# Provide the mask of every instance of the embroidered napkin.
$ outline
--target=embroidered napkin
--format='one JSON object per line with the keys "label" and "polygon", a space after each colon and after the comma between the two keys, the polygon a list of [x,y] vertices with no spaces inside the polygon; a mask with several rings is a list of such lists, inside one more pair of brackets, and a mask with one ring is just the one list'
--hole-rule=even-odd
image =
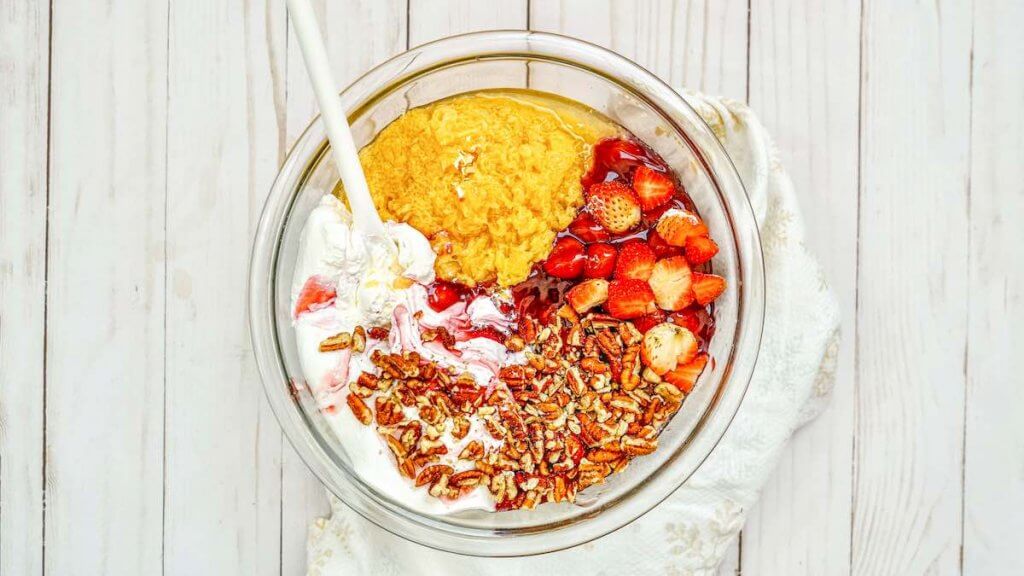
{"label": "embroidered napkin", "polygon": [[315,520],[310,529],[307,552],[309,576],[356,575],[536,576],[540,574],[672,574],[713,575],[794,431],[820,413],[831,393],[839,338],[839,309],[818,265],[805,246],[803,224],[790,179],[776,157],[774,146],[756,117],[744,104],[690,93],[687,98],[720,139],[731,156],[748,191],[761,234],[765,261],[767,301],[762,350],[748,391],[734,421],[717,447],[689,482],[653,510],[626,527],[593,542],[564,551],[529,558],[501,559],[470,558],[437,551],[402,540],[365,520],[332,497],[332,517]]}

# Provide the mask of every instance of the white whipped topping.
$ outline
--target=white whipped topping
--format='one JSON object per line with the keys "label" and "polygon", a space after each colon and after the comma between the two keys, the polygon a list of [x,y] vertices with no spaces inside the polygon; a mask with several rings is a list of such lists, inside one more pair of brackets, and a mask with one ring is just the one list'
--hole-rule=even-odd
{"label": "white whipped topping", "polygon": [[[502,364],[525,361],[521,354],[511,354],[504,346],[487,338],[477,337],[458,341],[453,352],[436,343],[422,343],[420,327],[446,326],[454,334],[483,325],[505,330],[511,325],[490,298],[481,296],[438,313],[429,308],[425,284],[433,281],[435,254],[425,236],[406,224],[387,222],[384,238],[366,237],[353,227],[351,215],[341,202],[328,193],[308,217],[301,238],[292,291],[293,307],[309,277],[318,276],[332,282],[336,293],[333,303],[299,315],[294,323],[300,361],[307,381],[355,471],[380,492],[422,513],[447,514],[470,509],[494,510],[494,503],[483,486],[450,503],[435,498],[400,474],[393,457],[373,425],[366,426],[357,421],[346,404],[347,388],[363,372],[378,373],[370,358],[373,351],[398,352],[416,349],[423,357],[462,372],[470,372],[481,386],[488,386]],[[350,351],[319,352],[319,343],[340,332],[351,331],[357,326],[392,325],[389,341],[370,340],[363,354]],[[442,460],[459,472],[468,466],[456,458],[464,446],[475,439],[490,447],[496,443],[478,418],[471,418],[470,434],[457,442],[447,430],[442,437],[450,452]]]}

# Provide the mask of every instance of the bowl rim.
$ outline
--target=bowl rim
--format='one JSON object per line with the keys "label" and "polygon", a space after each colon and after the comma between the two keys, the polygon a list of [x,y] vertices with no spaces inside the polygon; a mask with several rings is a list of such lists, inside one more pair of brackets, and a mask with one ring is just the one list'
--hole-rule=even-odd
{"label": "bowl rim", "polygon": [[[621,528],[647,513],[684,485],[706,461],[732,423],[745,396],[760,352],[765,304],[763,253],[753,208],[730,156],[705,122],[677,91],[635,62],[595,44],[558,34],[518,30],[494,30],[456,35],[429,42],[389,58],[352,82],[340,95],[346,108],[351,108],[353,91],[387,73],[388,81],[380,84],[348,114],[355,118],[397,87],[440,68],[466,61],[515,57],[562,63],[603,77],[660,111],[664,106],[649,99],[642,90],[658,90],[661,98],[671,100],[675,110],[685,114],[703,141],[699,144],[676,124],[677,132],[697,153],[722,198],[722,182],[741,193],[736,213],[727,205],[726,215],[739,246],[738,232],[747,232],[747,247],[737,253],[739,279],[736,329],[725,372],[709,404],[674,458],[687,451],[692,440],[699,436],[706,449],[691,470],[666,490],[664,486],[636,507],[624,506],[631,498],[619,497],[598,510],[613,513],[605,523],[575,520],[548,528],[516,531],[471,529],[482,534],[470,535],[448,531],[437,535],[438,524],[415,512],[410,515],[399,506],[379,499],[357,478],[346,477],[347,485],[340,485],[326,461],[328,456],[297,402],[285,400],[295,395],[281,356],[274,303],[276,291],[274,281],[283,233],[294,203],[309,173],[304,169],[296,179],[295,168],[300,159],[312,167],[329,148],[326,140],[311,142],[315,130],[322,130],[319,115],[314,116],[290,149],[271,188],[260,216],[250,258],[248,301],[250,337],[266,397],[288,440],[305,464],[340,501],[372,523],[407,540],[439,550],[474,556],[519,556],[553,552],[588,542]],[[567,49],[588,52],[611,67],[625,68],[644,82],[643,88],[579,61],[520,49],[447,57],[430,66],[414,68],[422,53],[467,42],[477,44],[492,42],[515,42],[527,47],[546,41]],[[704,426],[716,408],[727,411],[712,430]],[[367,498],[390,515],[383,518],[366,504]],[[734,360],[741,350],[748,355],[734,373]],[[633,488],[651,490],[648,476]],[[402,66],[396,77],[387,69]],[[293,190],[285,190],[289,180],[295,180]],[[657,469],[673,464],[672,458]],[[745,220],[739,228],[734,220]],[[575,536],[565,534],[575,528]]]}

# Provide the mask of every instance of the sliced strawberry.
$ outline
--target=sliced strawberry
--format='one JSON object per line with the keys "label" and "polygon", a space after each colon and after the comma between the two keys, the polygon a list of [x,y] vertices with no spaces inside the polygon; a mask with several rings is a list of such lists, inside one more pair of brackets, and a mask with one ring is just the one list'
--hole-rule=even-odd
{"label": "sliced strawberry", "polygon": [[654,312],[657,308],[654,301],[654,296],[647,282],[641,280],[628,279],[624,280],[614,280],[609,284],[608,293],[608,300],[605,307],[608,313],[615,318],[623,320],[637,318]]}
{"label": "sliced strawberry", "polygon": [[565,279],[571,279],[579,277],[583,272],[586,259],[584,252],[584,245],[576,239],[566,236],[557,239],[551,252],[543,265],[544,270],[552,276]]}
{"label": "sliced strawberry", "polygon": [[726,287],[726,282],[724,278],[713,274],[694,273],[692,279],[692,293],[697,302],[703,305],[707,305],[723,293]]}
{"label": "sliced strawberry", "polygon": [[566,298],[568,302],[576,312],[581,314],[606,302],[609,295],[609,282],[603,279],[591,279],[580,283],[569,290],[566,294]]}
{"label": "sliced strawberry", "polygon": [[658,234],[656,230],[652,229],[647,236],[647,242],[649,246],[654,252],[658,259],[666,258],[676,256],[682,256],[684,253],[684,249],[680,247],[670,245]]}
{"label": "sliced strawberry", "polygon": [[666,204],[675,195],[675,185],[669,177],[646,166],[638,166],[634,172],[632,186],[640,201],[642,210],[646,212]]}
{"label": "sliced strawberry", "polygon": [[706,309],[698,305],[693,305],[681,311],[670,314],[667,319],[668,321],[686,328],[695,334],[701,333],[705,327],[711,325],[711,319]]}
{"label": "sliced strawberry", "polygon": [[652,313],[632,320],[634,325],[641,334],[645,333],[650,329],[659,324],[666,321],[666,317],[663,311],[659,309]]}
{"label": "sliced strawberry", "polygon": [[693,236],[708,236],[708,228],[699,217],[692,213],[681,210],[669,210],[660,219],[656,227],[657,232],[669,245],[682,247],[686,246],[687,239]]}
{"label": "sliced strawberry", "polygon": [[648,281],[654,294],[657,305],[663,309],[673,311],[682,309],[692,303],[694,296],[691,290],[691,271],[685,257],[677,256],[658,261],[654,266],[650,277]]}
{"label": "sliced strawberry", "polygon": [[650,276],[656,260],[653,250],[643,240],[629,240],[622,245],[615,267],[614,279],[630,279],[647,280]]}
{"label": "sliced strawberry", "polygon": [[610,232],[614,234],[620,234],[628,231],[634,227],[640,222],[641,216],[640,204],[633,191],[621,182],[614,181],[598,183],[590,187],[588,205],[597,222]]}
{"label": "sliced strawberry", "polygon": [[698,378],[703,371],[708,361],[707,354],[702,353],[689,362],[678,367],[662,375],[663,380],[675,386],[685,393],[691,392]]}
{"label": "sliced strawberry", "polygon": [[693,236],[688,238],[686,242],[685,253],[687,259],[691,265],[695,266],[710,261],[719,250],[717,245],[711,238],[704,236]]}
{"label": "sliced strawberry", "polygon": [[692,360],[697,353],[698,344],[694,335],[689,330],[668,322],[657,325],[651,328],[645,333],[641,349],[641,356],[644,364],[657,374],[661,375],[675,369],[680,364],[684,364]]}
{"label": "sliced strawberry", "polygon": [[296,305],[294,311],[294,316],[297,317],[303,313],[320,309],[324,307],[336,298],[336,288],[326,277],[314,275],[307,279],[300,292],[296,301]]}
{"label": "sliced strawberry", "polygon": [[647,155],[644,149],[638,144],[632,141],[624,139],[609,139],[598,143],[594,150],[595,163],[606,169],[625,175],[630,169],[643,163],[643,159]]}
{"label": "sliced strawberry", "polygon": [[584,276],[588,278],[606,278],[610,277],[615,269],[616,259],[618,253],[615,247],[605,243],[596,243],[588,246],[584,271]]}
{"label": "sliced strawberry", "polygon": [[610,234],[594,219],[593,215],[587,212],[582,212],[569,226],[568,231],[585,242],[600,242],[610,239]]}

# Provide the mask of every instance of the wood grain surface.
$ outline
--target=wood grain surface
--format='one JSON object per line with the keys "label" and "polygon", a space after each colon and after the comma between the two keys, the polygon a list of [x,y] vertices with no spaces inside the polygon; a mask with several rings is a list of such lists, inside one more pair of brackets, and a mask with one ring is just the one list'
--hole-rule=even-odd
{"label": "wood grain surface", "polygon": [[[317,110],[282,0],[170,0],[0,0],[0,574],[304,574],[307,525],[328,510],[324,491],[291,448],[264,402],[249,344],[244,299],[249,245],[260,209],[283,157]],[[1024,402],[1024,183],[1024,34],[1024,3],[1012,0],[914,2],[871,0],[315,0],[335,73],[342,86],[397,52],[447,35],[496,28],[545,30],[580,37],[631,57],[679,90],[698,90],[749,102],[773,135],[800,197],[810,241],[841,301],[844,334],[832,404],[820,418],[798,431],[718,574],[762,575],[1014,574],[1024,572],[1024,420],[1019,415]]]}

